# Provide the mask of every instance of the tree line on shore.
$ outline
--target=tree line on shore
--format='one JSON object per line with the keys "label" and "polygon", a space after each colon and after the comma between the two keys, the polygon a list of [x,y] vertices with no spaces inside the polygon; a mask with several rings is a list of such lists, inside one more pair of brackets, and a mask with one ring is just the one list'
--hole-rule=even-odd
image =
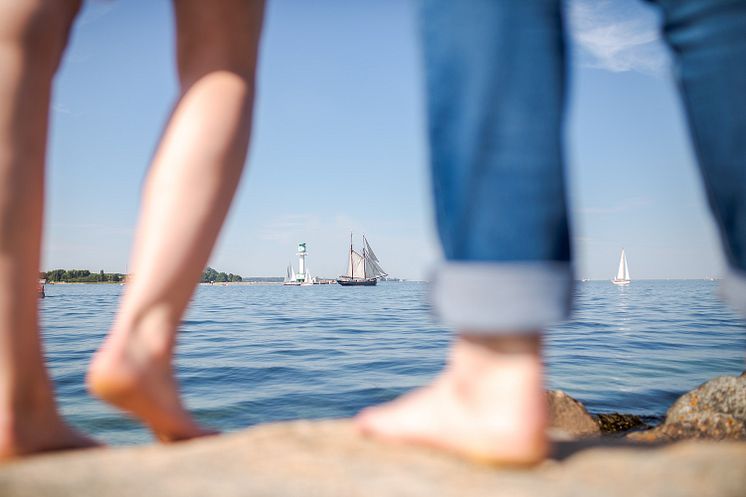
{"label": "tree line on shore", "polygon": [[202,274],[200,281],[202,283],[227,282],[239,282],[243,280],[242,276],[235,274],[231,273],[219,272],[214,269],[208,266]]}
{"label": "tree line on shore", "polygon": [[[121,273],[105,273],[102,269],[97,273],[87,270],[73,269],[69,270],[63,269],[56,269],[40,273],[40,278],[45,279],[51,283],[61,282],[66,283],[118,283],[125,280],[126,275]],[[219,272],[208,266],[201,276],[200,282],[204,283],[225,282],[239,282],[243,280],[242,276],[231,273]]]}
{"label": "tree line on shore", "polygon": [[109,282],[114,283],[123,281],[126,276],[121,273],[106,273],[102,270],[96,274],[88,270],[84,270],[74,269],[70,270],[60,269],[55,269],[49,271],[40,273],[40,278],[45,279],[49,282],[83,283]]}

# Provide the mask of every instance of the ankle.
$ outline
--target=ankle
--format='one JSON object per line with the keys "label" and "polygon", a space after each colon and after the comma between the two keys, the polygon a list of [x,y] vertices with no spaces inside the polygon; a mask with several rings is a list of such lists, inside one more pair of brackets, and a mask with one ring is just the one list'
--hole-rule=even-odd
{"label": "ankle", "polygon": [[16,402],[0,412],[0,436],[4,437],[6,443],[14,444],[29,438],[33,438],[37,432],[50,430],[64,423],[58,412],[53,398],[36,400],[28,399]]}
{"label": "ankle", "polygon": [[540,338],[538,334],[529,336],[488,338],[461,335],[453,345],[445,377],[450,382],[455,393],[466,403],[477,409],[487,406],[492,406],[495,398],[511,399],[511,409],[506,409],[519,416],[541,417],[545,405],[543,378],[543,367],[540,349]]}
{"label": "ankle", "polygon": [[502,333],[491,335],[472,333],[468,331],[462,331],[459,335],[456,345],[468,345],[475,349],[480,349],[486,352],[504,354],[531,354],[536,355],[541,353],[542,337],[540,330],[529,332],[518,332],[514,334],[506,333]]}
{"label": "ankle", "polygon": [[479,375],[487,374],[492,371],[499,372],[508,369],[514,370],[541,371],[542,366],[541,345],[541,335],[537,333],[528,335],[517,335],[483,336],[465,333],[460,334],[452,346],[449,361],[449,369],[458,376],[463,376],[473,379]]}
{"label": "ankle", "polygon": [[52,389],[51,382],[44,374],[39,374],[36,379],[27,376],[21,385],[10,385],[7,389],[3,388],[0,392],[0,418],[6,418],[11,419],[27,417],[31,415],[49,413],[56,413],[56,405]]}
{"label": "ankle", "polygon": [[150,356],[162,359],[170,359],[173,348],[176,329],[178,325],[178,321],[172,318],[172,313],[164,306],[155,306],[145,311],[134,314],[128,314],[124,313],[118,317],[113,327],[111,335],[113,339],[119,339],[128,344],[134,345],[140,353],[145,353]]}

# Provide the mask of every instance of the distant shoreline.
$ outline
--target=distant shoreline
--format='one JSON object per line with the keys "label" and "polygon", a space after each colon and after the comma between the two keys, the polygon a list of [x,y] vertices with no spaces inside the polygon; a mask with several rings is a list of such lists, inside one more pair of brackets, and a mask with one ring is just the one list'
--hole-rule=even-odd
{"label": "distant shoreline", "polygon": [[[216,282],[212,283],[206,282],[198,282],[199,286],[283,286],[283,281],[252,281]],[[99,281],[85,282],[65,282],[61,281],[53,282],[47,281],[45,285],[125,285],[126,282]],[[416,280],[408,280],[404,281],[389,281],[392,283],[404,282],[417,283],[426,283],[426,281]]]}
{"label": "distant shoreline", "polygon": [[58,281],[46,281],[44,285],[84,285],[82,284],[89,285],[122,285],[125,283],[121,281],[118,282],[112,281],[78,281],[74,282]]}
{"label": "distant shoreline", "polygon": [[216,282],[212,283],[206,282],[200,282],[198,286],[275,286],[282,285],[284,281],[241,281],[239,282]]}
{"label": "distant shoreline", "polygon": [[[273,285],[282,285],[283,281],[243,281],[239,282],[221,282],[209,283],[201,282],[197,284],[200,286],[250,286]],[[45,285],[125,285],[125,282],[111,282],[113,281],[97,282],[53,282],[47,281]]]}

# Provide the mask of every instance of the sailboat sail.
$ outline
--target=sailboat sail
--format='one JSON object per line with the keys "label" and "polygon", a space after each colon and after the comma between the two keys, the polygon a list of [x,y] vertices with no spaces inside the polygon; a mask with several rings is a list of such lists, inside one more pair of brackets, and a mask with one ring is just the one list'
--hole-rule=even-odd
{"label": "sailboat sail", "polygon": [[629,284],[630,280],[628,264],[626,256],[624,249],[623,248],[620,257],[619,265],[616,277],[612,280],[614,284],[623,286]]}
{"label": "sailboat sail", "polygon": [[622,250],[620,257],[619,265],[617,274],[616,279],[621,280],[628,279],[625,277],[626,263],[626,262],[624,250]]}
{"label": "sailboat sail", "polygon": [[350,256],[350,270],[346,276],[352,277],[363,278],[365,271],[364,257],[357,252],[352,249]]}
{"label": "sailboat sail", "polygon": [[363,252],[365,261],[365,278],[374,278],[385,277],[387,275],[380,265],[378,259],[366,239],[364,237],[364,248]]}
{"label": "sailboat sail", "polygon": [[369,259],[375,262],[380,262],[379,260],[374,253],[367,240],[368,239],[364,239],[365,247],[365,252]]}
{"label": "sailboat sail", "polygon": [[366,262],[365,270],[366,270],[365,274],[366,278],[383,277],[387,275],[378,263],[372,260],[368,259]]}

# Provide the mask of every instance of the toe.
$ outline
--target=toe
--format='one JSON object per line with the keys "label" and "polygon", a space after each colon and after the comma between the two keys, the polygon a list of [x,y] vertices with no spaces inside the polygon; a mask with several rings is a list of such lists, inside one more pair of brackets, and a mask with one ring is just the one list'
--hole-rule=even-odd
{"label": "toe", "polygon": [[417,427],[412,425],[413,413],[402,412],[402,406],[396,402],[391,403],[365,409],[356,417],[356,423],[359,429],[364,435],[373,436],[383,439],[392,440],[396,440],[407,439],[411,432],[417,432]]}
{"label": "toe", "polygon": [[368,407],[362,410],[355,416],[354,421],[355,426],[358,430],[364,434],[371,434],[373,430],[373,422],[375,418],[375,413],[376,409]]}

